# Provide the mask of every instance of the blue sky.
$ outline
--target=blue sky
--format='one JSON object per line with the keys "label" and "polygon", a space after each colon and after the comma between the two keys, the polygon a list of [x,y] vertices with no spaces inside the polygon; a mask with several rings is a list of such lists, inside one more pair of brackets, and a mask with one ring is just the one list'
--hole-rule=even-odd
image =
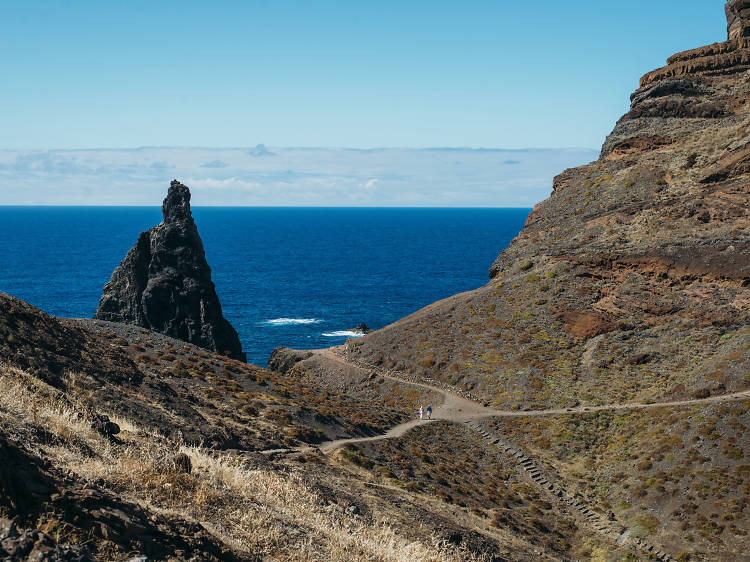
{"label": "blue sky", "polygon": [[674,52],[725,39],[724,0],[633,0],[626,2],[535,0],[410,0],[328,0],[160,1],[7,0],[0,3],[0,149],[28,149],[163,146],[251,147],[261,142],[273,146],[374,147],[598,147],[625,109],[641,74],[659,66]]}

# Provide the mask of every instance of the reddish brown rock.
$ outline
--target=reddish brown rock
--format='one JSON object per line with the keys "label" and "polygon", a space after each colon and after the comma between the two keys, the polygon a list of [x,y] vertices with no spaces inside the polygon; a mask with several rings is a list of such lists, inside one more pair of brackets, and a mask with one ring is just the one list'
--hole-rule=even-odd
{"label": "reddish brown rock", "polygon": [[729,39],[738,39],[750,36],[750,5],[750,1],[746,0],[729,0],[725,6],[725,10],[727,17],[727,31]]}
{"label": "reddish brown rock", "polygon": [[569,310],[564,312],[560,315],[564,324],[563,327],[567,332],[579,338],[588,339],[601,334],[611,332],[617,329],[616,325],[604,315],[593,311]]}

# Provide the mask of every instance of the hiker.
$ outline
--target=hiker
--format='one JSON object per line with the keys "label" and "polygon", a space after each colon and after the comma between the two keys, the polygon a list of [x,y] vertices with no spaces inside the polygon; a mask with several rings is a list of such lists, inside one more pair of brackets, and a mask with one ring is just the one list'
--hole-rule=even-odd
{"label": "hiker", "polygon": [[423,408],[420,404],[419,413],[419,419],[422,420],[423,418]]}
{"label": "hiker", "polygon": [[430,420],[431,418],[432,409],[430,405],[428,405],[426,411],[427,415],[427,419]]}

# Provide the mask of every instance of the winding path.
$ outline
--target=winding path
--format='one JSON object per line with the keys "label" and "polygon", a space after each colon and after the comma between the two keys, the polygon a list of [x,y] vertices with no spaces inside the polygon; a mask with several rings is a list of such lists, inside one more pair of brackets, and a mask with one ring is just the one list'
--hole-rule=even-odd
{"label": "winding path", "polygon": [[411,386],[438,393],[443,397],[443,402],[434,408],[432,420],[414,420],[395,426],[384,434],[372,437],[344,439],[321,443],[318,448],[325,453],[346,445],[400,437],[413,428],[439,420],[444,420],[464,424],[478,432],[488,446],[495,446],[514,460],[530,479],[552,498],[566,507],[581,523],[615,540],[620,544],[628,543],[651,558],[665,562],[677,562],[672,556],[656,547],[631,535],[630,530],[591,509],[577,497],[569,493],[564,486],[554,483],[536,461],[519,448],[485,426],[482,422],[495,417],[537,417],[555,415],[580,414],[594,412],[688,406],[750,399],[750,390],[700,399],[664,402],[615,404],[527,411],[492,409],[461,395],[459,388],[454,391],[439,386],[398,377],[393,372],[370,365],[362,365],[349,361],[331,349],[314,351],[327,359],[345,365],[376,372],[379,376]]}
{"label": "winding path", "polygon": [[501,410],[491,409],[439,386],[422,383],[398,377],[383,369],[369,366],[365,367],[349,361],[337,353],[328,349],[313,352],[330,360],[352,367],[374,371],[384,378],[438,393],[443,397],[443,402],[434,407],[432,420],[421,420],[417,419],[398,425],[381,435],[370,437],[343,439],[321,443],[318,448],[323,451],[330,451],[345,445],[400,437],[413,428],[439,420],[463,423],[495,417],[535,417],[619,410],[645,409],[697,405],[740,400],[750,398],[750,390],[700,399],[665,402],[612,404],[597,406],[581,406],[573,408],[560,408],[541,410]]}
{"label": "winding path", "polygon": [[444,401],[434,407],[432,420],[415,419],[393,427],[384,434],[370,437],[352,438],[323,442],[317,446],[261,451],[266,454],[302,452],[317,449],[324,452],[330,452],[348,444],[364,443],[400,437],[413,428],[440,420],[464,424],[479,433],[487,445],[495,446],[517,462],[533,482],[573,512],[581,522],[614,539],[619,543],[627,542],[653,558],[666,562],[677,562],[670,555],[635,537],[631,537],[628,529],[608,520],[602,515],[590,509],[576,497],[569,494],[564,487],[554,484],[536,462],[523,451],[481,423],[495,417],[536,417],[622,410],[647,409],[698,405],[750,399],[750,390],[700,399],[665,402],[612,404],[607,405],[520,411],[491,409],[465,396],[460,389],[447,389],[445,385],[441,386],[397,376],[393,372],[371,365],[363,365],[347,360],[332,349],[314,350],[319,356],[346,366],[375,372],[378,376],[417,388],[438,393]]}
{"label": "winding path", "polygon": [[415,419],[393,427],[384,434],[368,437],[356,437],[323,442],[316,446],[277,449],[258,451],[265,454],[285,453],[311,450],[316,448],[324,452],[331,451],[346,445],[383,440],[400,437],[413,428],[440,420],[462,423],[466,423],[496,417],[536,417],[609,411],[686,406],[750,399],[750,390],[700,399],[664,402],[612,404],[597,406],[582,406],[571,408],[559,408],[540,410],[498,410],[483,406],[482,404],[439,386],[398,377],[383,369],[372,366],[365,367],[349,361],[330,349],[314,350],[314,353],[346,366],[377,372],[378,376],[407,385],[438,393],[443,397],[443,402],[434,406],[432,420],[424,420]]}

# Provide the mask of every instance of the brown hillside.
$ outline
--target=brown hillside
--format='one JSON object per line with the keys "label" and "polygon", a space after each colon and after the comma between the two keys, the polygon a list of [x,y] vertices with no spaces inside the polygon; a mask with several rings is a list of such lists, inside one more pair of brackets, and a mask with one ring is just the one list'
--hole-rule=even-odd
{"label": "brown hillside", "polygon": [[475,515],[430,495],[407,489],[384,475],[368,472],[335,452],[327,456],[311,445],[326,440],[378,434],[408,418],[431,394],[354,368],[290,369],[284,373],[258,368],[142,328],[100,321],[58,319],[8,295],[0,294],[0,560],[127,560],[138,554],[154,560],[445,560],[494,560],[496,553],[531,562],[541,547],[519,532],[491,527],[486,514]]}
{"label": "brown hillside", "polygon": [[[531,407],[691,397],[694,393],[718,393],[750,387],[750,233],[750,39],[733,33],[733,39],[673,56],[667,66],[644,76],[628,111],[605,141],[599,160],[579,168],[567,170],[555,178],[553,195],[535,207],[521,233],[497,259],[490,272],[491,281],[482,288],[437,303],[349,345],[349,356],[364,362],[435,377],[478,393],[498,406]],[[746,21],[747,10],[730,2],[730,25]]]}
{"label": "brown hillside", "polygon": [[140,425],[167,435],[177,435],[188,444],[202,444],[218,449],[254,450],[317,442],[325,439],[375,434],[405,419],[414,409],[419,396],[412,391],[364,377],[350,379],[350,385],[342,386],[337,379],[328,384],[313,373],[283,374],[237,361],[188,343],[134,326],[94,320],[70,320],[54,318],[24,302],[0,293],[0,362],[25,371],[86,404],[93,410],[97,409],[138,421]]}
{"label": "brown hillside", "polygon": [[[0,292],[0,560],[269,560],[594,561],[731,562],[750,559],[750,175],[750,0],[733,0],[727,3],[729,41],[674,55],[665,67],[644,76],[629,109],[604,144],[600,160],[557,176],[552,196],[534,209],[523,231],[496,260],[486,286],[446,299],[344,347],[311,351],[276,349],[265,370],[141,327],[99,320],[60,320]],[[419,406],[432,405],[430,420],[416,418]]]}

